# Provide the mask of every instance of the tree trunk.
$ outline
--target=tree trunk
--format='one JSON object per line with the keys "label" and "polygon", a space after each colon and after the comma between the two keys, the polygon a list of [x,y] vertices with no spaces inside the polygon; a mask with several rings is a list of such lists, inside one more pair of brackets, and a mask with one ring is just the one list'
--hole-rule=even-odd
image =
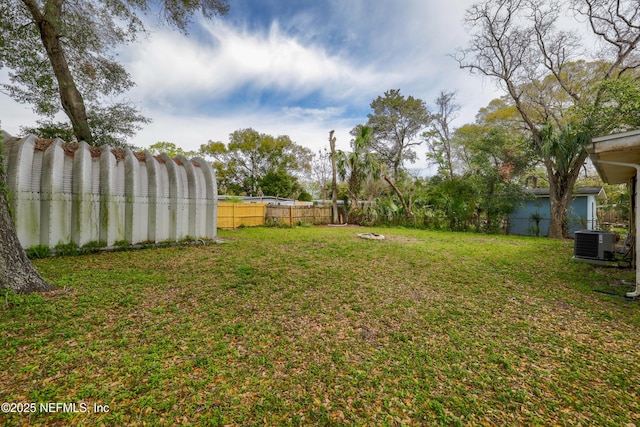
{"label": "tree trunk", "polygon": [[359,201],[359,196],[358,198],[359,192],[360,183],[358,180],[358,174],[357,170],[352,170],[349,179],[348,183],[348,187],[350,199],[350,210],[354,210],[354,209],[358,210],[360,208]]}
{"label": "tree trunk", "polygon": [[336,157],[335,146],[336,138],[332,135],[334,135],[334,130],[332,130],[329,135],[330,149],[332,169],[332,224],[338,224],[339,220],[338,218],[337,195],[337,178]]}
{"label": "tree trunk", "polygon": [[403,195],[397,187],[389,178],[387,175],[382,176],[386,182],[390,185],[399,198],[400,200],[406,215],[407,219],[412,220],[414,219],[414,216],[411,210],[410,205],[409,207],[404,199]]}
{"label": "tree trunk", "polygon": [[0,141],[0,289],[10,289],[19,293],[30,293],[36,291],[45,291],[55,289],[55,287],[46,282],[34,268],[22,247],[18,239],[14,223],[11,217],[8,206],[6,178],[4,169],[3,150],[3,143]]}
{"label": "tree trunk", "polygon": [[567,206],[562,201],[555,196],[551,190],[550,195],[550,221],[548,233],[548,237],[553,238],[561,238],[565,237],[566,222],[566,216]]}
{"label": "tree trunk", "polygon": [[549,179],[549,193],[550,215],[550,222],[547,236],[551,238],[563,239],[566,235],[567,225],[567,215],[568,201],[565,196],[567,192],[572,194],[573,186],[568,188],[565,177],[559,176],[555,172],[550,165],[547,165],[547,175]]}
{"label": "tree trunk", "polygon": [[393,164],[393,180],[397,182],[398,181],[400,176],[401,162],[402,151],[401,150],[398,156],[395,160]]}
{"label": "tree trunk", "polygon": [[577,181],[580,170],[586,159],[587,154],[584,148],[572,162],[572,166],[567,173],[554,173],[549,162],[547,162],[547,171],[549,179],[550,189],[550,221],[548,237],[553,238],[568,238],[569,234],[567,212],[569,205],[573,199],[573,189]]}
{"label": "tree trunk", "polygon": [[550,183],[550,221],[548,237],[553,238],[565,238],[569,237],[567,210],[573,198],[573,183],[570,185],[560,185],[557,183],[554,185]]}
{"label": "tree trunk", "polygon": [[45,48],[57,81],[61,101],[63,109],[71,121],[74,133],[78,141],[84,141],[91,145],[94,141],[89,126],[84,101],[74,81],[60,41],[61,36],[58,30],[61,20],[63,0],[48,0],[45,5],[43,14],[35,0],[23,0],[37,24],[41,39]]}

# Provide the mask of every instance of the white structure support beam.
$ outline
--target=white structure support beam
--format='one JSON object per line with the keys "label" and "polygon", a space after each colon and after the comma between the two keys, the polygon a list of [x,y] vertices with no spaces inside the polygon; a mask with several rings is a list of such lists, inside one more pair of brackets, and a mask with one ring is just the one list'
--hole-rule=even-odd
{"label": "white structure support beam", "polygon": [[635,247],[636,283],[634,291],[626,293],[626,297],[634,298],[640,296],[640,276],[637,271],[637,269],[640,264],[640,232],[638,232],[638,224],[640,224],[640,193],[638,185],[640,178],[640,165],[631,163],[620,162],[599,160],[597,163],[628,168],[634,168],[636,171],[635,178],[635,207],[634,211],[636,228],[635,233]]}

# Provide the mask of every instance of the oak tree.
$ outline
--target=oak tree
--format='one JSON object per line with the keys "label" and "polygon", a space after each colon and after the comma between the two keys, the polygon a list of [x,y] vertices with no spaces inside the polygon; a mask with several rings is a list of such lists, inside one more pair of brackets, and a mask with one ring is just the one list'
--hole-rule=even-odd
{"label": "oak tree", "polygon": [[427,145],[427,160],[438,166],[439,172],[452,179],[455,171],[455,150],[452,140],[454,129],[451,122],[455,119],[460,109],[460,105],[456,102],[456,93],[451,91],[441,91],[435,101],[435,111],[432,116],[432,121],[427,131],[422,133]]}
{"label": "oak tree", "polygon": [[263,195],[287,197],[300,188],[293,185],[293,177],[297,183],[297,174],[309,170],[312,157],[312,151],[295,143],[286,135],[275,137],[261,133],[251,128],[237,130],[230,135],[228,144],[217,141],[212,141],[200,147],[200,154],[212,159],[220,189],[237,194],[257,195],[262,184],[267,184],[266,189],[271,192],[289,189],[288,194],[267,194],[263,188]]}
{"label": "oak tree", "polygon": [[[135,41],[145,30],[142,20],[144,14],[157,12],[163,22],[185,33],[194,14],[200,12],[208,17],[228,12],[227,0],[164,0],[158,3],[147,0],[4,0],[0,5],[0,67],[9,68],[9,82],[1,85],[2,91],[21,103],[30,104],[38,115],[51,119],[60,109],[68,116],[76,140],[95,144],[95,133],[111,132],[112,135],[129,136],[139,128],[138,124],[148,121],[126,101],[109,102],[133,86],[130,74],[117,62],[114,50],[118,45]],[[45,128],[52,123],[45,121],[40,124]]]}
{"label": "oak tree", "polygon": [[420,145],[423,141],[419,137],[421,133],[429,124],[431,117],[424,101],[412,96],[405,97],[401,94],[399,89],[393,89],[385,92],[383,96],[378,96],[370,105],[373,111],[368,116],[367,126],[373,129],[372,147],[380,156],[391,172],[394,180],[399,179],[406,161],[412,162],[416,161],[416,154],[412,147]]}
{"label": "oak tree", "polygon": [[45,291],[54,289],[54,287],[43,279],[35,269],[20,244],[8,204],[8,190],[6,184],[6,173],[3,160],[4,145],[12,137],[0,130],[0,289],[8,289],[16,292],[27,293],[38,291]]}
{"label": "oak tree", "polygon": [[[637,12],[637,0],[604,1],[600,0],[571,0],[572,9],[589,27],[599,43],[599,57],[586,61],[586,50],[578,33],[560,24],[563,3],[549,0],[485,0],[468,8],[465,19],[471,38],[467,47],[458,50],[455,56],[461,67],[495,80],[511,99],[538,150],[547,173],[550,186],[551,223],[549,229],[549,237],[561,238],[567,234],[567,207],[572,197],[574,186],[587,155],[580,142],[588,141],[591,137],[607,132],[612,126],[597,127],[595,117],[576,114],[582,111],[598,112],[604,106],[603,89],[598,89],[597,82],[616,80],[638,68],[640,64],[637,48],[640,37],[640,16]],[[582,71],[584,65],[589,69],[588,74]]]}
{"label": "oak tree", "polygon": [[[128,73],[115,59],[113,49],[120,44],[134,41],[144,30],[141,15],[151,12],[159,12],[163,21],[185,33],[194,14],[201,13],[206,17],[226,13],[229,8],[225,0],[164,0],[157,9],[156,3],[146,0],[3,0],[0,4],[0,68],[9,68],[9,83],[0,84],[0,90],[19,102],[31,104],[36,113],[50,119],[62,109],[69,118],[75,139],[92,144],[123,142],[121,137],[130,135],[138,129],[138,124],[148,121],[136,109],[124,101],[106,102],[130,88],[133,84]],[[0,287],[20,292],[40,291],[52,288],[35,271],[19,242],[9,210],[6,193],[5,160],[0,148]],[[50,121],[41,123],[39,127],[57,127]],[[94,132],[104,137],[96,138]]]}

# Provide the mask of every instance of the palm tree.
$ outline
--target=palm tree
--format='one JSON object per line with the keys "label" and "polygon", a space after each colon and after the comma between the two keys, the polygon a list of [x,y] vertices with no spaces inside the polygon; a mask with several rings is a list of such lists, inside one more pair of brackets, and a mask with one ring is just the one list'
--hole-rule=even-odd
{"label": "palm tree", "polygon": [[380,177],[382,163],[377,153],[371,152],[371,144],[373,140],[373,132],[371,127],[359,125],[351,132],[357,137],[351,142],[352,152],[337,151],[337,166],[339,174],[342,180],[347,180],[350,201],[352,207],[357,207],[359,195],[364,181],[369,177],[376,179]]}
{"label": "palm tree", "polygon": [[550,199],[551,218],[557,220],[557,224],[550,225],[549,236],[568,236],[567,208],[573,197],[573,189],[579,175],[580,170],[585,162],[580,158],[584,156],[584,146],[591,141],[589,133],[571,125],[567,125],[555,127],[546,123],[539,131],[541,141],[540,152],[544,157],[548,175],[555,182],[550,191],[556,191]]}

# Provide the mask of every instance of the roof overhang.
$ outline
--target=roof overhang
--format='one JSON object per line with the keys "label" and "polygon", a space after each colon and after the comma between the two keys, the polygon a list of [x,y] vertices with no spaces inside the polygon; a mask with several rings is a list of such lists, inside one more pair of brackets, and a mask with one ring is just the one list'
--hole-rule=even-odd
{"label": "roof overhang", "polygon": [[596,200],[607,200],[608,198],[604,189],[604,187],[600,187],[599,191],[596,193],[592,193],[589,195],[595,195]]}
{"label": "roof overhang", "polygon": [[[603,186],[592,186],[590,187],[578,187],[574,189],[573,196],[576,197],[583,197],[594,196],[598,200],[606,200],[607,196]],[[532,189],[525,189],[526,193],[537,198],[547,198],[550,196],[550,192],[549,188],[536,188]]]}
{"label": "roof overhang", "polygon": [[634,167],[608,164],[603,162],[613,162],[640,165],[640,129],[632,131],[601,137],[593,138],[591,144],[585,147],[595,167],[603,181],[609,184],[629,183],[636,174],[636,170]]}
{"label": "roof overhang", "polygon": [[[586,149],[602,179],[609,184],[632,183],[635,177],[636,187],[640,178],[640,129],[633,131],[592,139],[592,143]],[[630,298],[640,297],[640,232],[636,232],[640,224],[640,191],[635,191],[635,216],[634,220],[636,228],[635,237],[635,257],[636,279],[635,290],[625,294]]]}

